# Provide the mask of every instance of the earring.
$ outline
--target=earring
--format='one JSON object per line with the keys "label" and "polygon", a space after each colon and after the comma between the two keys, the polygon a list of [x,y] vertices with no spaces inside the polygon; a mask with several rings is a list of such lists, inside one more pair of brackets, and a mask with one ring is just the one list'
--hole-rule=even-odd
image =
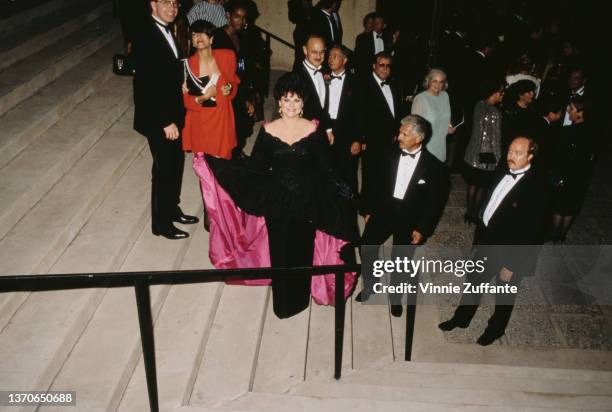
{"label": "earring", "polygon": [[299,114],[300,119],[303,115],[303,110],[301,110]]}
{"label": "earring", "polygon": [[279,107],[278,112],[280,117],[283,117],[282,111],[281,107]]}

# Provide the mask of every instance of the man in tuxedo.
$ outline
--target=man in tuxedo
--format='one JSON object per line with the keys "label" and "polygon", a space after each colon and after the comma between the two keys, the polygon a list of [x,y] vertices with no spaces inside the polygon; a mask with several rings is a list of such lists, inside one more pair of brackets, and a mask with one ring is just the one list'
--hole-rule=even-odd
{"label": "man in tuxedo", "polygon": [[[432,235],[444,209],[450,188],[449,174],[446,165],[426,150],[425,145],[431,134],[431,124],[419,115],[409,115],[402,119],[397,140],[399,148],[395,147],[387,162],[381,166],[384,170],[383,178],[376,183],[381,187],[380,194],[375,201],[367,219],[361,242],[362,246],[363,289],[356,299],[365,302],[373,292],[374,279],[371,273],[374,261],[378,259],[378,248],[367,245],[380,246],[393,234],[393,258],[400,256],[412,259],[416,246],[424,244],[427,238]],[[391,298],[391,311],[394,316],[402,316],[401,295],[395,293]],[[416,282],[418,278],[400,279],[398,275],[392,275],[391,283],[399,284],[401,280]],[[415,293],[409,301],[412,306],[416,301]]]}
{"label": "man in tuxedo", "polygon": [[[519,286],[524,276],[532,274],[537,259],[538,245],[542,243],[547,221],[548,186],[532,166],[537,146],[532,138],[518,137],[511,142],[507,156],[507,168],[501,168],[480,214],[475,236],[475,259],[481,259],[486,261],[484,272],[468,274],[466,281],[474,285],[487,284],[495,277],[497,285]],[[483,346],[489,345],[504,334],[511,315],[516,297],[516,293],[497,293],[495,297],[496,303],[495,309],[483,334],[478,338],[477,343]],[[451,319],[439,324],[439,328],[446,332],[458,327],[463,328],[468,327],[480,303],[482,293],[463,294],[460,305]]]}
{"label": "man in tuxedo", "polygon": [[[568,79],[568,83],[569,89],[566,98],[566,102],[568,106],[571,101],[571,99],[577,96],[585,96],[586,87],[585,89],[587,80],[583,69],[579,67],[574,67],[570,72]],[[563,126],[568,126],[572,124],[568,113],[566,112],[563,122]]]}
{"label": "man in tuxedo", "polygon": [[332,150],[338,171],[355,192],[357,191],[357,176],[358,156],[361,150],[361,128],[360,123],[361,117],[358,99],[358,83],[354,75],[346,70],[350,50],[343,46],[333,46],[329,53],[328,64],[330,70],[328,91],[329,95],[327,111],[330,118],[330,125],[334,138]]}
{"label": "man in tuxedo", "polygon": [[319,34],[324,40],[326,48],[330,49],[332,45],[338,44],[342,44],[343,29],[339,15],[337,12],[338,0],[321,0],[313,10],[310,23],[311,25],[310,30],[311,34]]}
{"label": "man in tuxedo", "polygon": [[355,66],[359,74],[365,74],[369,73],[374,57],[379,53],[384,51],[389,52],[392,46],[391,44],[391,40],[384,30],[386,26],[384,19],[380,14],[374,13],[372,14],[373,20],[372,31],[362,32],[356,37],[355,46]]}
{"label": "man in tuxedo", "polygon": [[385,52],[379,52],[376,57],[369,76],[365,76],[360,81],[362,85],[362,92],[360,96],[360,110],[362,117],[363,148],[362,165],[362,189],[360,198],[362,214],[368,214],[371,207],[371,202],[379,196],[379,183],[383,178],[381,174],[390,157],[390,153],[393,148],[394,140],[400,125],[399,121],[407,111],[398,87],[394,82],[390,81],[392,60],[390,55]]}
{"label": "man in tuxedo", "polygon": [[307,90],[308,97],[304,103],[303,112],[303,117],[310,120],[315,119],[319,120],[321,127],[327,130],[328,136],[330,143],[333,142],[333,135],[330,127],[329,116],[326,109],[328,102],[328,85],[323,77],[322,66],[325,59],[326,50],[324,40],[320,35],[312,34],[307,39],[305,45],[303,46],[304,60],[294,68],[294,72],[300,77]]}
{"label": "man in tuxedo", "polygon": [[529,136],[535,140],[538,145],[538,158],[534,165],[539,171],[544,172],[550,169],[553,163],[556,149],[559,144],[560,124],[560,120],[564,114],[565,106],[564,102],[558,96],[547,96],[537,102],[538,111],[540,115],[536,124],[533,136]]}
{"label": "man in tuxedo", "polygon": [[152,15],[135,36],[134,52],[136,71],[134,79],[134,129],[146,137],[153,157],[151,201],[152,221],[152,233],[171,239],[180,239],[188,237],[187,233],[175,227],[172,222],[188,224],[198,223],[198,219],[193,216],[184,215],[179,206],[184,160],[184,154],[181,143],[180,132],[184,124],[185,115],[181,89],[183,81],[183,71],[178,48],[169,26],[176,18],[178,7],[176,0],[150,1]]}

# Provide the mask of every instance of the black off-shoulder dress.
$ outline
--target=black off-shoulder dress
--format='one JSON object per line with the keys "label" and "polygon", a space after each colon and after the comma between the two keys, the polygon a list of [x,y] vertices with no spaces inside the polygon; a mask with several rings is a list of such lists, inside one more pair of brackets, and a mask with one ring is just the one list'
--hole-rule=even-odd
{"label": "black off-shoulder dress", "polygon": [[[318,130],[290,145],[269,133],[262,126],[250,159],[235,158],[230,161],[207,156],[207,160],[220,185],[230,194],[236,205],[249,214],[265,217],[268,230],[271,266],[275,267],[312,266],[315,230],[320,230],[335,237],[352,242],[357,241],[356,209],[353,192],[335,171],[331,158],[330,149],[325,132]],[[283,277],[274,277],[272,281],[274,312],[281,318],[292,316],[308,307],[310,294],[310,277],[288,279]]]}

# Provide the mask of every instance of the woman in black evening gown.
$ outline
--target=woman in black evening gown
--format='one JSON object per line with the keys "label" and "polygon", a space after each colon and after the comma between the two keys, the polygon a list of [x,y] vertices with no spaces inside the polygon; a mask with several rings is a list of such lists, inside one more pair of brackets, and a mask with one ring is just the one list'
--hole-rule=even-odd
{"label": "woman in black evening gown", "polygon": [[[221,159],[206,158],[221,186],[228,192],[238,207],[249,214],[265,217],[268,234],[271,267],[303,267],[312,265],[315,246],[315,234],[317,230],[342,240],[353,241],[358,235],[353,221],[355,210],[352,191],[334,170],[326,133],[318,128],[318,122],[300,118],[307,92],[299,77],[289,73],[282,76],[275,87],[274,94],[279,104],[280,118],[262,126],[250,158],[225,161]],[[281,318],[292,316],[308,307],[310,298],[310,277],[289,278],[278,276],[272,279],[273,303],[275,313]]]}

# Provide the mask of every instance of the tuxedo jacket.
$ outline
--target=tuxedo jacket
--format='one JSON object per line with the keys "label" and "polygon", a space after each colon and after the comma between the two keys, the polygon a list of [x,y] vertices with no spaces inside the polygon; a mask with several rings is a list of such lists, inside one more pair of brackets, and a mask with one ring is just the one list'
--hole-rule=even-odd
{"label": "tuxedo jacket", "polygon": [[386,168],[384,177],[378,186],[380,190],[377,197],[372,203],[372,215],[385,216],[395,220],[394,225],[407,230],[417,230],[426,238],[432,235],[443,212],[450,190],[449,172],[447,166],[426,150],[423,144],[419,160],[406,190],[403,200],[394,199],[394,193],[401,153],[399,149],[393,150]]}
{"label": "tuxedo jacket", "polygon": [[[304,103],[303,113],[303,117],[310,120],[314,119],[318,119],[320,123],[319,127],[325,130],[329,128],[330,124],[329,115],[325,107],[321,105],[320,100],[315,85],[305,67],[302,61],[295,66],[294,71],[301,79],[307,90],[308,96]],[[328,97],[328,86],[326,82],[325,88],[326,92],[326,102]]]}
{"label": "tuxedo jacket", "polygon": [[343,29],[341,23],[338,13],[332,13],[331,18],[338,17],[336,21],[337,31],[335,32],[332,41],[332,33],[329,19],[325,13],[319,8],[315,7],[312,11],[310,23],[310,32],[313,34],[317,34],[323,37],[325,41],[325,44],[328,50],[335,44],[342,44]]}
{"label": "tuxedo jacket", "polygon": [[133,82],[135,112],[134,117],[134,129],[144,135],[160,134],[163,128],[175,122],[180,131],[184,125],[185,111],[183,104],[182,88],[183,78],[183,65],[181,61],[180,49],[177,44],[178,58],[174,54],[166,39],[157,26],[154,19],[150,16],[139,32],[135,34],[134,47],[134,55],[136,71]]}
{"label": "tuxedo jacket", "polygon": [[399,87],[393,82],[388,86],[384,87],[391,87],[394,105],[394,115],[390,110],[381,88],[370,71],[369,75],[364,75],[361,80],[363,87],[360,96],[360,109],[362,116],[362,132],[364,137],[363,141],[367,144],[366,155],[378,155],[389,152],[399,131],[400,121],[407,113],[407,108],[401,98]]}
{"label": "tuxedo jacket", "polygon": [[[357,77],[346,70],[339,103],[337,116],[332,128],[336,140],[334,144],[349,147],[353,141],[362,141],[362,120],[361,109],[359,100],[360,92],[360,86]],[[338,80],[330,80],[333,82]]]}
{"label": "tuxedo jacket", "polygon": [[[354,53],[357,70],[361,73],[368,74],[372,71],[372,64],[374,63],[375,49],[374,40],[372,32],[360,33],[356,38],[355,43],[355,48]],[[384,30],[382,34],[384,46],[384,51],[390,52],[392,48],[392,43],[387,33]]]}
{"label": "tuxedo jacket", "polygon": [[[549,203],[550,197],[549,186],[533,165],[508,193],[499,205],[491,217],[486,227],[482,217],[496,187],[505,176],[508,170],[505,166],[498,170],[493,184],[487,196],[479,214],[479,223],[476,230],[475,242],[481,245],[539,245],[543,243],[546,226],[549,220]],[[492,248],[491,253],[492,257],[501,261],[503,265],[514,272],[529,274],[536,262],[538,251],[537,247],[530,246],[521,248]]]}

